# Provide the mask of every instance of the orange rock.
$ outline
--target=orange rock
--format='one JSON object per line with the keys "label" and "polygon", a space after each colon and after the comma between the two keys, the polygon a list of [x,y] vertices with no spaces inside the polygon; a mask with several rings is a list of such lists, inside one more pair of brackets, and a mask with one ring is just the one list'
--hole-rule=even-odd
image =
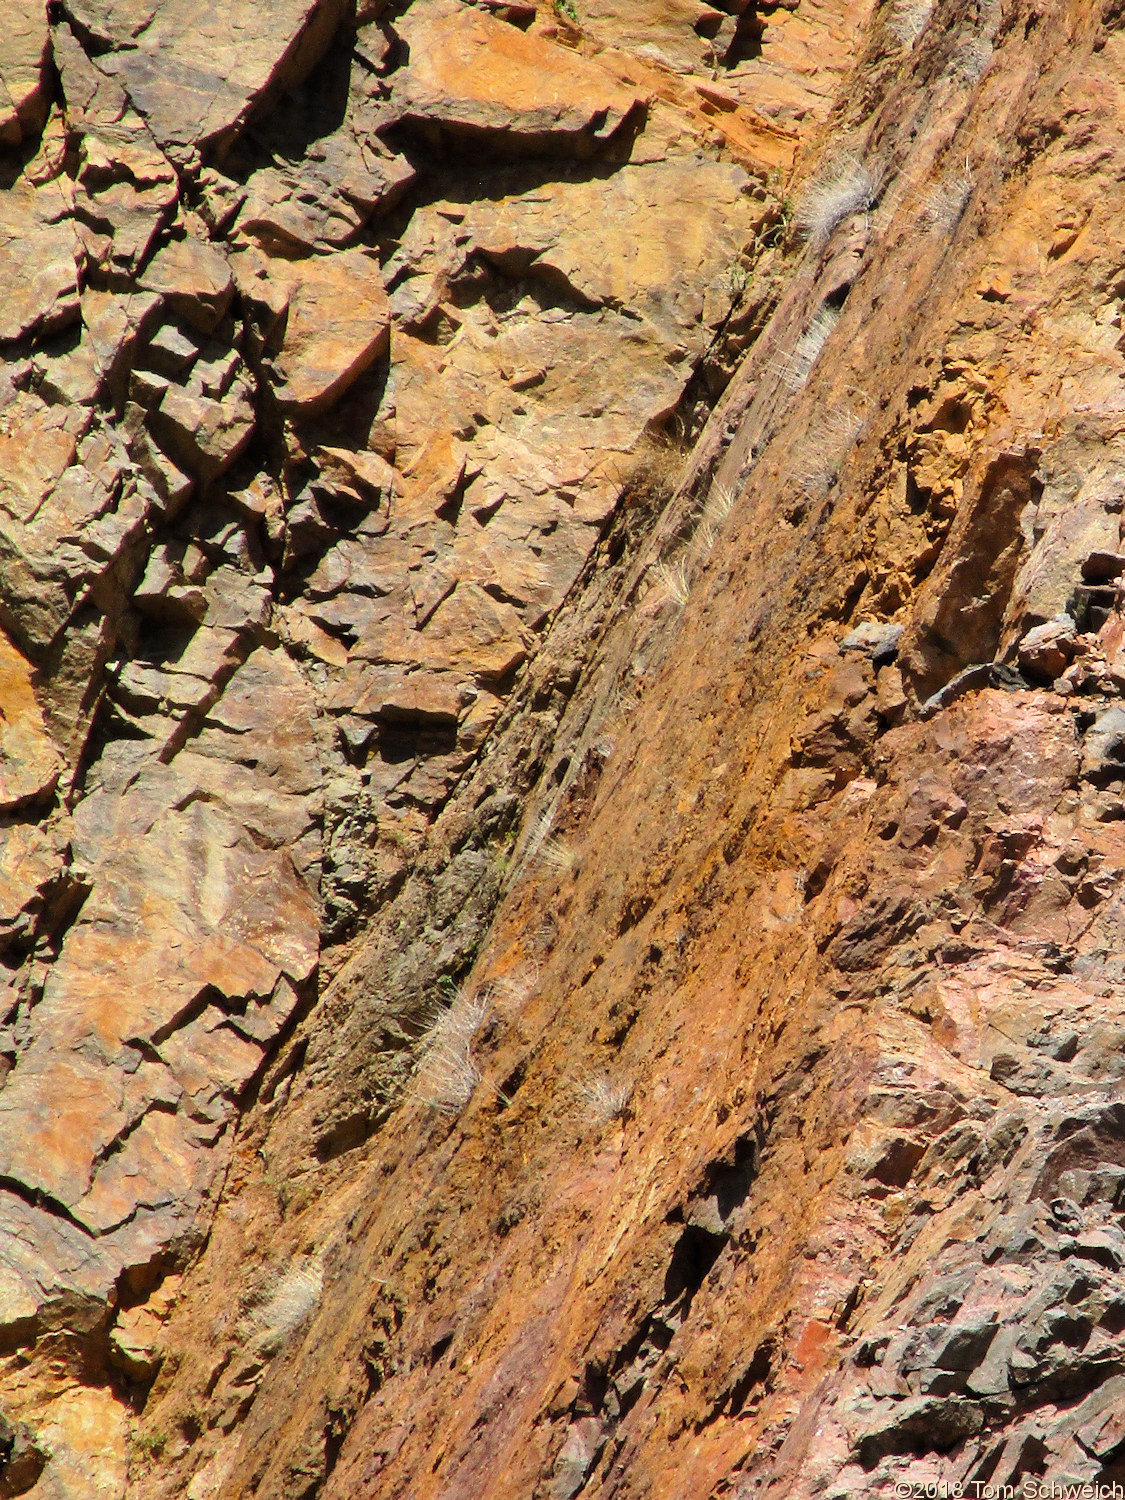
{"label": "orange rock", "polygon": [[642,99],[591,62],[485,14],[438,0],[412,6],[403,21],[403,32],[411,48],[412,61],[392,105],[400,117],[413,124],[492,141],[495,145],[521,151],[552,149],[586,155],[612,137],[624,120],[640,105]]}
{"label": "orange rock", "polygon": [[281,350],[272,361],[276,396],[281,410],[295,417],[308,417],[325,411],[389,346],[389,311],[377,261],[360,250],[350,250],[328,257],[315,257],[297,261],[269,260],[267,275],[287,302],[288,314]]}
{"label": "orange rock", "polygon": [[61,769],[59,756],[47,732],[33,688],[31,667],[4,636],[0,635],[0,706],[3,716],[0,726],[0,808],[11,810],[30,802],[48,797],[53,791]]}

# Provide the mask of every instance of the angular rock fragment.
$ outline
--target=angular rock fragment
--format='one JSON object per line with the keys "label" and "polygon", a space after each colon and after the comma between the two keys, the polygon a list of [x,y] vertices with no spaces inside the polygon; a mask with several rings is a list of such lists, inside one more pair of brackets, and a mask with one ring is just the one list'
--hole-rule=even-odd
{"label": "angular rock fragment", "polygon": [[1085,734],[1082,753],[1082,774],[1084,779],[1100,786],[1125,779],[1125,707],[1115,704],[1101,711]]}
{"label": "angular rock fragment", "polygon": [[584,305],[626,307],[642,315],[648,326],[673,348],[698,341],[702,327],[714,326],[731,310],[731,266],[753,237],[756,215],[747,191],[751,181],[741,166],[702,158],[687,158],[642,165],[625,165],[607,178],[549,183],[535,193],[479,201],[468,208],[463,226],[480,252],[511,275],[530,275]]}
{"label": "angular rock fragment", "polygon": [[4,711],[0,723],[0,810],[10,810],[47,797],[53,791],[61,769],[59,756],[48,734],[32,686],[30,666],[4,636],[0,634],[0,707]]}
{"label": "angular rock fragment", "polygon": [[889,622],[868,621],[861,624],[850,632],[840,641],[838,649],[842,653],[857,652],[868,656],[877,667],[894,660],[904,629],[902,625]]}
{"label": "angular rock fragment", "polygon": [[555,150],[585,157],[611,138],[641,98],[593,63],[483,13],[438,1],[411,6],[401,24],[412,58],[406,74],[398,75],[391,108],[395,117],[439,136],[443,130],[468,140],[487,139],[494,148],[520,152]]}
{"label": "angular rock fragment", "polygon": [[142,289],[162,295],[173,312],[204,334],[210,334],[229,308],[234,291],[234,281],[228,261],[221,250],[203,240],[187,237],[172,241],[157,253],[144,271],[139,283]]}
{"label": "angular rock fragment", "polygon": [[1084,559],[1081,566],[1081,575],[1084,582],[1097,584],[1110,582],[1119,578],[1125,569],[1125,557],[1118,551],[1100,551],[1094,550]]}
{"label": "angular rock fragment", "polygon": [[1099,463],[1084,474],[1078,486],[1068,475],[1066,483],[1048,484],[1037,506],[1036,529],[1041,535],[1016,576],[1013,594],[1017,616],[1033,627],[1064,613],[1073,589],[1084,577],[1084,569],[1091,557],[1116,555],[1120,536],[1119,501],[1116,492],[1117,478],[1112,465]]}
{"label": "angular rock fragment", "polygon": [[54,31],[54,57],[62,78],[68,127],[80,137],[80,162],[75,197],[77,230],[91,267],[118,275],[132,275],[144,260],[158,232],[170,221],[180,194],[175,169],[154,142],[142,119],[131,109],[121,84],[104,74],[87,55],[68,26],[60,25]]}
{"label": "angular rock fragment", "polygon": [[1073,620],[1065,614],[1029,630],[1019,643],[1018,658],[1020,667],[1036,681],[1048,683],[1055,681],[1085,648],[1079,637]]}
{"label": "angular rock fragment", "polygon": [[405,159],[390,152],[374,141],[362,151],[354,139],[341,133],[343,140],[326,142],[321,149],[322,161],[284,168],[266,167],[251,175],[237,220],[236,233],[271,254],[308,254],[352,243],[370,215],[389,210],[413,184],[417,174]]}
{"label": "angular rock fragment", "polygon": [[54,179],[37,185],[22,176],[13,186],[0,193],[0,284],[5,289],[0,305],[0,343],[16,340],[31,334],[48,334],[77,321],[79,314],[77,260],[80,250],[72,219],[69,192],[63,182]]}
{"label": "angular rock fragment", "polygon": [[169,623],[199,622],[206,612],[206,598],[201,588],[186,581],[181,568],[182,547],[178,549],[162,545],[152,551],[144,574],[133,595],[134,602],[142,611],[158,621]]}
{"label": "angular rock fragment", "polygon": [[325,411],[389,346],[390,314],[377,262],[362,251],[350,250],[324,257],[316,256],[293,262],[271,259],[266,274],[283,292],[289,311],[281,349],[272,362],[275,395],[282,411],[295,417],[309,417]]}
{"label": "angular rock fragment", "polygon": [[0,947],[16,939],[25,939],[32,928],[34,917],[42,907],[45,889],[62,873],[62,859],[54,841],[34,823],[16,823],[0,831]]}
{"label": "angular rock fragment", "polygon": [[49,96],[47,78],[50,39],[45,5],[36,0],[4,0],[0,13],[0,144],[10,147],[35,136],[46,120]]}
{"label": "angular rock fragment", "polygon": [[219,400],[169,385],[150,419],[151,429],[158,442],[182,468],[203,484],[208,484],[225,472],[245,449],[254,433],[256,418],[251,389],[244,381],[238,381],[223,399]]}
{"label": "angular rock fragment", "polygon": [[157,330],[141,354],[139,364],[172,380],[182,380],[200,354],[198,345],[173,324],[165,324]]}
{"label": "angular rock fragment", "polygon": [[119,5],[112,0],[85,0],[76,8],[76,20],[114,47],[100,60],[103,68],[121,80],[137,112],[144,117],[159,145],[181,160],[195,160],[204,151],[221,158],[254,110],[302,80],[323,55],[346,11],[341,0],[282,0],[266,8],[246,0],[201,8],[191,0],[133,0]]}

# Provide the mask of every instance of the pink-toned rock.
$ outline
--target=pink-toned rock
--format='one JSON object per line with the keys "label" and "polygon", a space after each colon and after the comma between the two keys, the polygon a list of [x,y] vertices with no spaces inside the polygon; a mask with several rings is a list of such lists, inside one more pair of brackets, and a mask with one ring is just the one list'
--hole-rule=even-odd
{"label": "pink-toned rock", "polygon": [[1020,667],[1036,680],[1049,683],[1057,679],[1084,649],[1073,620],[1063,615],[1033,628],[1020,640],[1018,656]]}
{"label": "pink-toned rock", "polygon": [[79,20],[117,45],[102,60],[102,67],[120,79],[139,114],[145,118],[159,145],[178,157],[193,159],[204,147],[221,155],[238,134],[253,111],[302,80],[323,54],[344,14],[343,0],[282,0],[266,9],[244,0],[230,4],[198,6],[191,0],[154,0],[150,3],[115,4],[113,0],[91,0],[79,9]]}
{"label": "pink-toned rock", "polygon": [[0,145],[12,146],[35,135],[46,119],[48,98],[46,78],[50,42],[46,6],[38,0],[4,0],[0,7]]}

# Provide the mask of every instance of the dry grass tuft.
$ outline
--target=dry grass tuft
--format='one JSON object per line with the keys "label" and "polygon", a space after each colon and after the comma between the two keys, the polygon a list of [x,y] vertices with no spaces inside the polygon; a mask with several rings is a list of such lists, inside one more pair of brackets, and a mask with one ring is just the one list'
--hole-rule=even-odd
{"label": "dry grass tuft", "polygon": [[835,481],[845,456],[854,444],[863,426],[863,419],[851,406],[838,406],[829,409],[811,428],[796,453],[795,478],[807,494],[825,493]]}
{"label": "dry grass tuft", "polygon": [[575,866],[576,854],[572,847],[561,838],[556,836],[545,841],[539,849],[539,858],[551,869],[561,874],[569,872]]}
{"label": "dry grass tuft", "polygon": [[704,551],[711,551],[723,523],[732,510],[735,500],[735,492],[728,486],[717,483],[712,486],[701,512],[696,534],[696,538]]}
{"label": "dry grass tuft", "polygon": [[622,500],[626,505],[658,510],[666,505],[674,493],[684,464],[685,453],[669,439],[660,435],[645,434],[638,442],[620,478]]}
{"label": "dry grass tuft", "polygon": [[524,961],[492,983],[491,994],[499,1009],[509,1015],[517,1013],[526,1002],[539,981],[540,967],[536,961]]}
{"label": "dry grass tuft", "polygon": [[414,1070],[415,1093],[422,1103],[446,1113],[457,1113],[467,1104],[482,1076],[471,1057],[471,1043],[487,1015],[488,999],[484,996],[471,997],[459,990],[448,1008],[444,1008],[423,1040],[422,1049]]}
{"label": "dry grass tuft", "polygon": [[974,187],[973,177],[967,170],[948,174],[923,194],[918,221],[924,230],[951,234],[961,219]]}
{"label": "dry grass tuft", "polygon": [[690,594],[690,585],[688,577],[687,559],[682,556],[674,560],[668,560],[657,563],[655,571],[659,582],[666,596],[679,607],[686,605]]}
{"label": "dry grass tuft", "polygon": [[584,1118],[589,1124],[600,1127],[609,1123],[612,1119],[623,1117],[628,1108],[631,1096],[631,1087],[621,1084],[615,1084],[607,1077],[603,1075],[580,1080],[575,1086],[575,1093]]}
{"label": "dry grass tuft", "polygon": [[839,310],[825,304],[818,311],[812,321],[798,340],[789,356],[775,367],[781,380],[789,390],[795,392],[804,386],[821,351],[839,320]]}
{"label": "dry grass tuft", "polygon": [[838,225],[856,213],[867,212],[875,198],[876,184],[872,174],[858,157],[849,154],[839,158],[817,179],[807,187],[799,202],[796,220],[798,230],[815,248],[825,244]]}
{"label": "dry grass tuft", "polygon": [[277,1283],[268,1301],[253,1314],[259,1352],[270,1356],[279,1351],[287,1339],[318,1304],[323,1290],[323,1271],[318,1259],[309,1258],[289,1270]]}

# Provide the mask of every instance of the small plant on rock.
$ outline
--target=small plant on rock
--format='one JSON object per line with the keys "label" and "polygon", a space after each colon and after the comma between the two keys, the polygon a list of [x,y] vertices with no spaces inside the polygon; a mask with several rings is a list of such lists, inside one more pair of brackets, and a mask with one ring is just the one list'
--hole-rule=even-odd
{"label": "small plant on rock", "polygon": [[686,605],[690,594],[690,587],[687,570],[687,561],[683,556],[675,560],[661,561],[656,567],[657,578],[667,597],[679,607]]}
{"label": "small plant on rock", "polygon": [[548,867],[562,875],[573,869],[576,858],[574,851],[564,840],[556,836],[545,841],[539,851],[539,856]]}
{"label": "small plant on rock", "polygon": [[286,1341],[317,1305],[323,1291],[323,1273],[320,1260],[308,1257],[291,1266],[273,1287],[271,1296],[254,1314],[258,1351],[270,1358],[279,1351]]}
{"label": "small plant on rock", "polygon": [[929,189],[923,196],[919,220],[923,228],[949,234],[955,229],[963,214],[974,186],[973,178],[967,170],[949,174]]}
{"label": "small plant on rock", "polygon": [[876,193],[875,179],[864,163],[855,155],[847,154],[840,157],[818,178],[807,187],[800,200],[796,221],[799,232],[817,249],[825,244],[839,224],[854,214],[864,213],[870,208]]}
{"label": "small plant on rock", "polygon": [[138,1451],[151,1460],[161,1456],[168,1443],[168,1435],[166,1431],[158,1428],[134,1433],[133,1438],[134,1444]]}
{"label": "small plant on rock", "polygon": [[696,536],[702,549],[709,552],[713,546],[722,525],[733,507],[735,497],[734,492],[729,486],[717,483],[712,486],[701,512]]}
{"label": "small plant on rock", "polygon": [[414,1070],[414,1090],[422,1103],[446,1113],[458,1113],[468,1102],[482,1076],[471,1056],[471,1044],[487,1013],[487,1000],[482,996],[470,997],[458,990],[452,1004],[443,1009],[423,1040],[421,1052]]}
{"label": "small plant on rock", "polygon": [[835,481],[844,458],[855,442],[863,426],[863,418],[849,406],[831,407],[812,427],[796,452],[796,477],[806,494],[820,494],[826,492]]}
{"label": "small plant on rock", "polygon": [[628,1109],[631,1096],[631,1088],[623,1084],[616,1084],[605,1075],[581,1079],[575,1086],[575,1093],[584,1117],[590,1125],[604,1126],[614,1119],[623,1117]]}
{"label": "small plant on rock", "polygon": [[927,25],[933,6],[932,0],[896,0],[890,7],[887,25],[893,37],[905,50],[910,50]]}
{"label": "small plant on rock", "polygon": [[780,378],[789,389],[795,392],[804,386],[821,351],[839,320],[839,311],[826,303],[821,307],[794,346],[790,356],[779,365]]}
{"label": "small plant on rock", "polygon": [[510,1013],[518,1012],[529,997],[538,982],[540,970],[538,963],[532,960],[521,963],[504,975],[494,981],[491,987],[492,996],[500,1009]]}

